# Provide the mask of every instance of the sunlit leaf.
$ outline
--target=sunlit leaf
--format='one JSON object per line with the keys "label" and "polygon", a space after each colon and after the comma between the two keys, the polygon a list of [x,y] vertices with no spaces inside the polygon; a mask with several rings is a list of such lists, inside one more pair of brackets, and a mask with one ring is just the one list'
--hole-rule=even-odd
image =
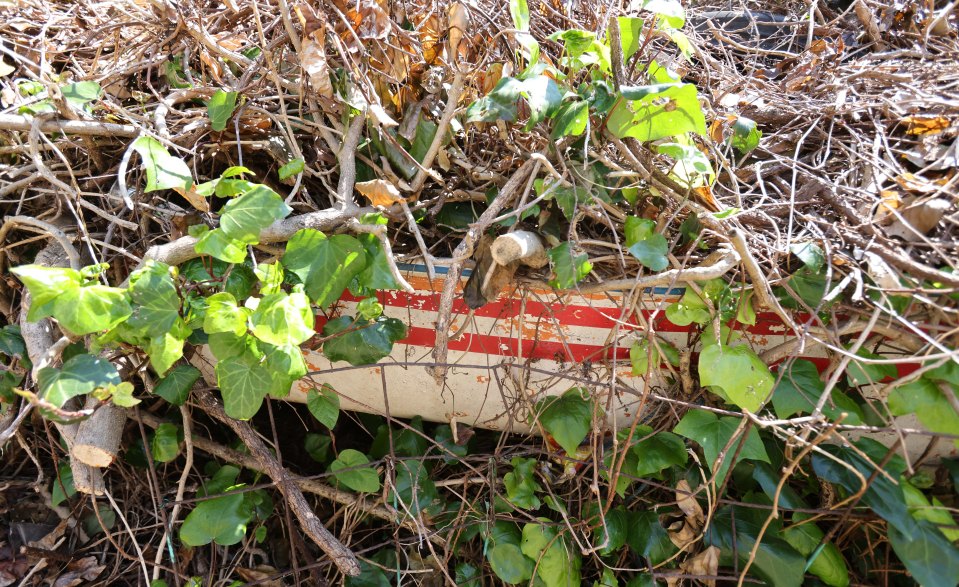
{"label": "sunlit leaf", "polygon": [[142,136],[133,143],[133,148],[141,157],[143,166],[147,175],[147,184],[144,191],[148,193],[154,191],[176,188],[186,190],[191,188],[193,184],[192,176],[188,165],[181,159],[171,155],[160,142],[150,136]]}
{"label": "sunlit leaf", "polygon": [[228,92],[218,89],[207,103],[207,113],[210,120],[212,130],[219,132],[224,130],[235,109],[238,95],[238,92]]}
{"label": "sunlit leaf", "polygon": [[377,471],[369,465],[369,461],[366,456],[354,449],[347,449],[340,452],[337,458],[330,465],[329,469],[338,482],[355,491],[369,493],[374,493],[380,489],[380,481]]}

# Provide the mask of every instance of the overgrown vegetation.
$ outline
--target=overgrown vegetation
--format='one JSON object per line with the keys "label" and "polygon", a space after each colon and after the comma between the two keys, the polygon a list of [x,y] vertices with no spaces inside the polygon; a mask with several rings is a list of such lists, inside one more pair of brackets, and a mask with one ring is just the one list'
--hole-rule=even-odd
{"label": "overgrown vegetation", "polygon": [[[809,39],[779,31],[759,44],[717,27],[728,18],[671,0],[646,0],[620,8],[512,1],[499,9],[465,2],[422,6],[370,1],[313,5],[18,3],[5,26],[14,42],[3,50],[1,129],[4,260],[0,447],[11,497],[0,509],[3,525],[22,529],[0,560],[0,578],[57,577],[80,582],[163,584],[500,584],[637,586],[732,582],[776,585],[954,585],[959,583],[959,529],[953,516],[959,485],[959,361],[956,354],[955,144],[959,109],[932,60],[955,46],[955,16],[918,6],[838,11],[814,3],[797,22]],[[548,363],[564,392],[523,396],[511,418],[539,435],[495,433],[455,419],[440,423],[342,411],[336,384],[312,384],[303,407],[283,403],[297,383],[321,376],[303,355],[318,350],[336,369],[381,364],[384,385],[399,369],[429,370],[440,386],[457,363],[448,356],[459,275],[487,236],[529,229],[546,244],[548,267],[522,270],[506,293],[526,302],[530,291],[550,290],[546,305],[560,310],[578,294],[615,301],[607,348],[581,365],[569,355],[544,364],[522,355],[509,365],[527,376]],[[446,284],[436,291],[436,345],[429,357],[398,357],[412,319],[389,307],[390,292],[413,291],[403,261],[446,267]],[[917,86],[917,106],[885,113],[871,104]],[[898,69],[868,70],[880,43],[906,48],[887,56]],[[65,522],[27,540],[24,522],[49,523],[52,511]],[[14,505],[29,489],[43,496],[32,512]],[[486,370],[487,380],[508,379],[505,361]],[[629,420],[613,415],[614,399],[624,397]],[[92,426],[108,432],[86,444]]]}

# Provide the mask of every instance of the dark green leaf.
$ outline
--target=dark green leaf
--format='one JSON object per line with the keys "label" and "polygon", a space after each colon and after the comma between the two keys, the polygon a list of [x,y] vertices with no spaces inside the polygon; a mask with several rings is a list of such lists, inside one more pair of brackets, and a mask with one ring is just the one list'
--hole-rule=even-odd
{"label": "dark green leaf", "polygon": [[642,557],[648,557],[652,565],[658,565],[676,553],[677,549],[670,540],[666,531],[659,522],[658,515],[652,511],[633,511],[627,513],[629,520],[627,543],[636,554]]}
{"label": "dark green leaf", "polygon": [[151,444],[151,451],[154,461],[164,463],[173,461],[179,455],[179,437],[181,433],[179,429],[176,425],[169,423],[162,423],[156,428]]}
{"label": "dark green leaf", "polygon": [[372,364],[389,355],[392,351],[393,344],[406,337],[406,325],[398,319],[382,317],[370,323],[355,323],[348,315],[329,321],[323,328],[323,337],[332,337],[323,344],[323,354],[332,362],[343,360],[353,365],[361,365]]}
{"label": "dark green leaf", "polygon": [[589,106],[587,102],[583,101],[574,101],[566,104],[559,108],[555,116],[554,127],[550,137],[555,140],[567,136],[580,136],[585,132],[589,119]]}
{"label": "dark green leaf", "polygon": [[307,406],[312,415],[322,424],[331,430],[334,427],[338,419],[340,407],[340,400],[338,395],[333,388],[325,384],[319,389],[314,388],[309,390],[307,394]]}
{"label": "dark green leaf", "polygon": [[592,420],[594,407],[586,388],[571,388],[560,397],[549,397],[538,401],[534,409],[535,418],[543,427],[569,455],[574,455],[581,442],[585,439],[592,427]]}
{"label": "dark green leaf", "polygon": [[374,234],[358,234],[357,239],[363,246],[366,252],[367,265],[356,277],[359,284],[364,287],[376,290],[396,290],[400,289],[399,285],[393,275],[390,265],[391,261],[380,243],[379,239]]}
{"label": "dark green leaf", "polygon": [[224,130],[228,121],[235,110],[238,94],[237,92],[228,92],[218,89],[207,103],[207,111],[211,124],[212,131],[220,132]]}
{"label": "dark green leaf", "polygon": [[[712,522],[707,528],[704,543],[721,549],[720,564],[730,566],[734,565],[733,552],[737,554],[740,567],[748,561],[763,522],[753,520],[743,514],[746,508],[737,508],[734,526],[731,507],[723,507],[718,510]],[[761,541],[749,573],[757,576],[773,587],[800,587],[803,583],[806,560],[786,542],[771,532],[766,532]]]}
{"label": "dark green leaf", "polygon": [[517,585],[531,580],[534,568],[534,561],[526,557],[518,545],[509,543],[496,544],[489,549],[486,556],[493,571],[501,580],[510,585]]}
{"label": "dark green leaf", "polygon": [[[787,369],[773,391],[772,403],[777,417],[785,419],[801,413],[812,413],[826,386],[820,378],[818,370],[812,362],[800,359],[790,363],[788,367],[779,367]],[[849,396],[834,388],[829,399],[824,406],[823,413],[835,421],[843,411],[849,414],[844,422],[854,425],[862,424],[863,420],[862,410]]]}
{"label": "dark green leaf", "polygon": [[66,401],[76,396],[89,393],[96,389],[120,384],[121,380],[116,368],[109,361],[87,354],[80,354],[66,361],[60,369],[48,367],[41,368],[38,375],[41,397],[57,407],[62,407]]}
{"label": "dark green leaf", "polygon": [[25,344],[19,326],[15,324],[9,324],[0,329],[0,354],[13,358],[26,359],[28,358]]}
{"label": "dark green leaf", "polygon": [[191,365],[180,365],[171,370],[157,385],[154,390],[155,394],[163,398],[170,403],[178,406],[183,405],[188,398],[193,385],[198,381],[201,375],[200,371]]}
{"label": "dark green leaf", "polygon": [[684,441],[675,434],[668,432],[660,432],[641,440],[630,449],[636,456],[637,463],[634,475],[641,478],[657,473],[671,466],[684,466],[688,457]]}
{"label": "dark green leaf", "polygon": [[[847,566],[838,548],[831,542],[820,548],[824,534],[822,530],[813,523],[806,523],[799,525],[794,525],[781,531],[781,536],[795,549],[802,555],[807,558],[812,555],[816,557],[809,566],[808,571],[818,577],[826,584],[832,587],[847,587],[849,583],[849,574]],[[796,514],[792,517],[794,522],[799,522],[809,518],[806,514]]]}
{"label": "dark green leaf", "polygon": [[810,242],[797,243],[790,246],[790,252],[801,260],[805,266],[813,272],[818,273],[823,267],[825,263],[825,255],[821,247],[816,242],[808,241]]}
{"label": "dark green leaf", "polygon": [[626,245],[630,253],[645,266],[654,271],[662,271],[669,265],[666,256],[668,252],[668,243],[663,235],[655,232],[655,221],[631,216],[626,219],[625,227]]}
{"label": "dark green leaf", "polygon": [[[848,384],[852,387],[871,384],[880,382],[887,378],[895,378],[898,374],[895,364],[883,363],[878,364],[862,362],[853,359],[847,368],[846,373]],[[856,356],[871,360],[882,360],[886,358],[863,349],[856,352]]]}
{"label": "dark green leaf", "polygon": [[77,494],[74,482],[72,469],[68,461],[62,460],[58,470],[57,476],[53,480],[51,495],[51,505],[54,507],[60,506],[63,502]]}
{"label": "dark green leaf", "polygon": [[733,132],[728,142],[742,155],[746,155],[758,146],[763,133],[758,129],[755,121],[742,116],[738,116],[732,128]]}
{"label": "dark green leaf", "polygon": [[[716,483],[721,484],[732,464],[732,458],[741,439],[741,431],[717,468],[716,461],[719,455],[736,433],[740,424],[740,419],[733,417],[718,417],[713,413],[703,410],[689,410],[672,432],[696,441],[703,449],[709,468],[716,476]],[[754,430],[750,430],[739,454],[739,459],[769,462],[769,458],[760,438]]]}
{"label": "dark green leaf", "polygon": [[271,377],[269,371],[257,362],[245,356],[240,356],[218,361],[215,369],[218,383],[224,402],[224,408],[227,414],[235,419],[246,420],[254,416],[259,409],[271,385]]}
{"label": "dark green leaf", "polygon": [[369,461],[365,455],[353,449],[347,449],[340,452],[337,459],[331,464],[329,470],[338,481],[354,491],[372,493],[380,490],[380,482],[377,471],[369,466]]}
{"label": "dark green leaf", "polygon": [[332,442],[330,436],[326,434],[308,433],[305,439],[305,449],[312,459],[317,462],[323,463],[327,461]]}
{"label": "dark green leaf", "polygon": [[895,526],[890,526],[888,530],[889,541],[894,551],[918,583],[924,587],[953,587],[959,583],[959,550],[945,538],[939,530],[928,521],[919,521],[911,533],[904,532]]}
{"label": "dark green leaf", "polygon": [[543,489],[536,480],[535,473],[537,460],[518,457],[514,457],[511,462],[513,470],[505,475],[503,481],[507,499],[514,505],[520,508],[535,510],[542,506],[537,494]]}
{"label": "dark green leaf", "polygon": [[569,243],[565,242],[548,250],[548,254],[555,277],[549,281],[550,286],[556,289],[571,289],[593,269],[588,260],[588,255],[584,253],[574,254]]}
{"label": "dark green leaf", "polygon": [[441,502],[439,494],[423,461],[411,460],[401,460],[396,463],[396,479],[389,498],[391,503],[400,511],[419,519],[424,514],[434,514],[439,512]]}
{"label": "dark green leaf", "polygon": [[563,96],[556,82],[551,78],[545,75],[539,75],[523,81],[524,94],[530,109],[530,117],[525,127],[527,133],[539,122],[553,115],[561,104]]}
{"label": "dark green leaf", "polygon": [[222,547],[239,543],[245,535],[247,526],[253,516],[252,507],[243,493],[234,493],[199,502],[186,518],[180,529],[180,540],[188,546],[201,546],[214,542]]}
{"label": "dark green leaf", "polygon": [[338,235],[328,238],[320,232],[312,229],[305,229],[296,233],[288,243],[282,262],[287,269],[297,275],[305,285],[307,294],[319,307],[325,307],[338,299],[352,279],[366,268],[367,264],[366,250],[360,242],[348,235]]}
{"label": "dark green leaf", "polygon": [[471,104],[466,111],[467,122],[493,122],[498,120],[511,121],[515,120],[517,113],[517,104],[524,87],[523,82],[511,77],[503,77],[488,95],[480,98]]}

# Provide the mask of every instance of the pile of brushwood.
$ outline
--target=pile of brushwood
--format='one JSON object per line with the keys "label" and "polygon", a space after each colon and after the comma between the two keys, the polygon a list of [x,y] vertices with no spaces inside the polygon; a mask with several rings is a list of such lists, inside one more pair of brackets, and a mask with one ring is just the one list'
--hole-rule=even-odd
{"label": "pile of brushwood", "polygon": [[[677,0],[569,1],[229,0],[0,0],[0,313],[0,585],[456,584],[461,585],[913,585],[953,587],[959,580],[959,459],[959,207],[959,49],[955,3],[930,0],[692,4]],[[542,434],[499,434],[460,422],[436,423],[341,411],[335,384],[311,389],[305,406],[282,401],[294,383],[311,377],[301,349],[319,352],[335,365],[385,363],[410,326],[398,315],[384,315],[383,292],[412,289],[402,267],[410,262],[447,272],[436,310],[436,345],[421,367],[441,386],[448,374],[451,317],[460,276],[475,266],[471,307],[532,289],[550,292],[558,309],[569,295],[601,295],[620,304],[623,329],[612,336],[629,354],[605,357],[632,373],[636,418],[617,431],[602,416],[602,387],[589,365],[575,365],[564,395],[529,398],[523,422]],[[542,248],[540,267],[482,262],[491,237],[523,232]],[[750,330],[760,315],[782,322],[775,345]],[[644,312],[655,287],[685,288],[681,298]],[[201,350],[216,359],[206,376],[195,366]],[[684,344],[659,334],[685,332]],[[348,291],[351,316],[337,302]],[[330,318],[318,335],[314,317]]]}

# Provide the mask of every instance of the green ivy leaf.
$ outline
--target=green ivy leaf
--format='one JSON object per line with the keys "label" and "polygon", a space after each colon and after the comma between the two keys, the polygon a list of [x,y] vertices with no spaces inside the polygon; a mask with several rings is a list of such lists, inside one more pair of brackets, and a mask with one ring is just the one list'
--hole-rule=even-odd
{"label": "green ivy leaf", "polygon": [[410,516],[418,519],[424,514],[438,514],[441,501],[439,493],[423,461],[415,460],[401,460],[396,463],[396,479],[389,497],[390,503],[397,504],[394,507]]}
{"label": "green ivy leaf", "polygon": [[639,49],[641,44],[645,23],[644,19],[633,17],[617,17],[620,30],[620,36],[624,61],[629,60]]}
{"label": "green ivy leaf", "polygon": [[213,542],[222,546],[229,546],[239,543],[245,535],[247,527],[253,516],[252,505],[243,493],[234,493],[199,502],[185,519],[180,529],[180,540],[188,546],[202,546]]}
{"label": "green ivy leaf", "polygon": [[742,155],[746,155],[756,148],[759,144],[763,133],[758,129],[755,121],[746,117],[738,116],[732,127],[732,134],[728,141],[730,145],[738,151]]}
{"label": "green ivy leaf", "polygon": [[207,113],[211,123],[212,130],[216,132],[222,132],[225,128],[235,109],[238,95],[238,92],[228,92],[218,89],[207,103]]}
{"label": "green ivy leaf", "polygon": [[59,466],[57,475],[53,480],[51,492],[51,503],[53,507],[57,507],[70,498],[78,493],[75,487],[72,469],[68,461],[63,460]]}
{"label": "green ivy leaf", "polygon": [[315,319],[309,300],[303,292],[294,290],[290,295],[283,292],[264,296],[251,316],[252,332],[257,338],[270,344],[278,346],[301,344],[315,335],[314,325]]}
{"label": "green ivy leaf", "polygon": [[272,397],[280,399],[288,396],[292,384],[306,374],[308,369],[304,359],[302,350],[296,345],[289,345],[275,346],[265,345],[269,347],[266,351],[265,367],[271,375],[272,381],[269,393]]}
{"label": "green ivy leaf", "polygon": [[338,482],[355,491],[367,493],[374,493],[380,489],[380,481],[377,471],[369,465],[367,457],[355,449],[347,449],[340,452],[339,456],[330,465],[329,470]]}
{"label": "green ivy leaf", "polygon": [[959,538],[959,531],[953,527],[957,524],[948,510],[937,497],[932,497],[930,502],[919,488],[915,487],[911,482],[901,479],[900,483],[908,509],[915,519],[928,521],[936,525],[939,529],[950,542],[956,542]]}
{"label": "green ivy leaf", "polygon": [[23,340],[20,328],[17,324],[9,324],[0,329],[0,353],[11,358],[16,358],[29,362],[24,340]]}
{"label": "green ivy leaf", "polygon": [[[723,460],[717,467],[716,461],[720,453],[734,436],[739,428],[740,419],[735,417],[718,417],[709,411],[693,409],[687,412],[673,430],[673,432],[696,442],[702,447],[708,466],[715,476],[717,485],[722,484],[727,472],[733,464],[732,460],[741,438],[737,435],[732,449],[727,452]],[[758,434],[750,429],[738,455],[738,460],[753,460],[770,463],[769,458]]]}
{"label": "green ivy leaf", "polygon": [[[847,383],[852,387],[874,384],[882,381],[887,378],[897,378],[898,372],[895,364],[881,363],[877,364],[862,362],[853,359],[850,363],[846,370]],[[863,348],[856,352],[856,356],[872,360],[882,360],[886,358],[868,351]]]}
{"label": "green ivy leaf", "polygon": [[527,79],[523,81],[524,94],[530,109],[530,117],[524,129],[527,133],[538,123],[554,114],[561,104],[563,97],[559,87],[553,79],[545,75],[538,75]]}
{"label": "green ivy leaf", "polygon": [[[820,377],[817,367],[810,361],[799,359],[780,369],[786,369],[773,391],[772,404],[777,417],[785,419],[801,413],[812,413],[826,387]],[[854,425],[861,424],[864,418],[861,408],[846,394],[834,388],[830,398],[824,406],[823,413],[835,421],[843,411],[848,414],[845,422]]]}
{"label": "green ivy leaf", "polygon": [[53,303],[65,293],[73,289],[79,288],[82,280],[80,273],[72,269],[46,267],[38,265],[25,265],[9,269],[10,272],[17,276],[27,287],[32,299],[27,317],[27,321],[34,322],[53,315]]}
{"label": "green ivy leaf", "polygon": [[690,187],[699,187],[707,185],[712,182],[715,174],[708,156],[695,146],[673,142],[656,144],[656,151],[674,159],[675,163],[670,174],[683,185]]}
{"label": "green ivy leaf", "polygon": [[88,354],[79,354],[66,361],[60,369],[45,367],[40,369],[38,375],[38,382],[42,398],[59,408],[63,406],[67,400],[77,396],[89,393],[96,389],[121,384],[121,379],[114,365],[108,361]]}
{"label": "green ivy leaf", "polygon": [[548,250],[548,254],[555,277],[549,281],[550,286],[556,289],[571,289],[593,269],[588,260],[588,255],[584,253],[574,254],[569,243],[565,242]]}
{"label": "green ivy leaf", "polygon": [[255,184],[253,188],[239,196],[228,201],[221,211],[220,222],[220,228],[228,238],[240,241],[249,244],[256,244],[259,240],[260,232],[271,225],[275,221],[283,218],[290,214],[292,210],[275,191],[262,184]]}
{"label": "green ivy leaf", "polygon": [[375,234],[358,234],[357,239],[362,245],[366,253],[367,264],[365,268],[356,275],[355,279],[360,286],[373,290],[398,290],[400,287],[393,275],[390,265],[390,260]]}
{"label": "green ivy leaf", "polygon": [[307,405],[309,410],[318,421],[329,429],[331,429],[335,426],[338,419],[340,408],[340,399],[338,395],[331,386],[325,384],[319,389],[314,388],[309,390],[307,394]]}
{"label": "green ivy leaf", "polygon": [[672,323],[678,326],[687,326],[693,323],[702,325],[710,321],[711,315],[709,308],[704,300],[690,288],[687,288],[680,300],[668,306],[666,310],[666,317]]}
{"label": "green ivy leaf", "polygon": [[626,88],[622,88],[622,99],[612,109],[607,120],[607,127],[613,135],[619,138],[631,137],[643,142],[647,142],[691,132],[706,136],[705,119],[698,99],[696,87],[692,84],[682,84],[678,83]]}
{"label": "green ivy leaf", "polygon": [[326,462],[332,442],[330,436],[326,434],[309,433],[306,435],[304,448],[314,461],[322,463]]}
{"label": "green ivy leaf", "polygon": [[250,314],[249,309],[238,306],[234,296],[226,292],[220,292],[207,297],[207,308],[204,319],[203,328],[207,334],[226,333],[231,333],[237,337],[241,336],[247,332],[247,320]]}
{"label": "green ivy leaf", "polygon": [[250,419],[259,409],[271,385],[271,377],[269,371],[260,364],[246,356],[241,356],[220,360],[217,364],[215,370],[218,382],[224,402],[225,411],[230,417],[242,420]]}
{"label": "green ivy leaf", "polygon": [[509,10],[515,29],[519,31],[530,31],[530,14],[526,0],[509,0]]}
{"label": "green ivy leaf", "polygon": [[585,101],[575,101],[566,104],[559,108],[555,116],[554,127],[550,137],[555,140],[567,136],[581,136],[585,131],[589,121],[589,104]]}
{"label": "green ivy leaf", "polygon": [[191,332],[182,330],[183,326],[181,321],[176,328],[171,331],[149,339],[144,350],[149,356],[151,365],[158,374],[163,375],[178,360],[182,357],[184,342]]}
{"label": "green ivy leaf", "polygon": [[515,506],[524,509],[536,510],[541,506],[541,502],[536,494],[543,490],[536,480],[535,473],[537,461],[533,459],[518,457],[514,457],[511,462],[513,470],[505,475],[503,479],[507,499]]}
{"label": "green ivy leaf", "polygon": [[92,112],[91,103],[99,99],[102,93],[102,88],[97,82],[91,81],[83,81],[65,85],[61,88],[61,93],[65,100],[71,105],[86,112]]}
{"label": "green ivy leaf", "polygon": [[644,0],[642,4],[642,8],[656,15],[670,27],[674,29],[681,29],[685,23],[685,11],[679,0]]}
{"label": "green ivy leaf", "polygon": [[180,452],[179,442],[181,431],[176,425],[169,423],[162,423],[157,428],[151,441],[151,451],[154,461],[164,463],[174,461]]}
{"label": "green ivy leaf", "polygon": [[515,120],[517,115],[517,105],[525,86],[522,81],[507,76],[501,78],[490,93],[473,102],[466,110],[466,122],[493,122],[498,120],[509,121]]}
{"label": "green ivy leaf", "polygon": [[201,376],[200,371],[191,365],[180,365],[171,370],[166,376],[162,378],[155,388],[154,393],[174,405],[180,406],[184,404],[188,398],[193,385],[198,381]]}
{"label": "green ivy leaf", "polygon": [[187,190],[192,187],[193,181],[189,166],[180,158],[171,155],[160,142],[150,136],[142,136],[133,143],[132,147],[141,157],[147,177],[147,184],[144,191],[148,193],[160,190],[177,188]]}
{"label": "green ivy leaf", "polygon": [[591,501],[585,512],[584,519],[588,521],[593,530],[594,540],[595,545],[607,544],[604,548],[599,551],[601,555],[606,556],[614,553],[627,543],[629,529],[629,515],[623,507],[617,507],[608,511],[604,517],[600,517],[598,504]]}
{"label": "green ivy leaf", "polygon": [[688,457],[684,441],[678,435],[668,432],[660,432],[641,440],[630,449],[636,455],[636,465],[633,475],[640,478],[655,474],[672,466],[682,466],[686,464]]}
{"label": "green ivy leaf", "polygon": [[772,390],[775,381],[768,368],[756,354],[746,345],[731,347],[724,345],[715,344],[703,347],[698,361],[701,385],[717,388],[725,399],[740,407],[755,413],[760,409]]}
{"label": "green ivy leaf", "polygon": [[241,241],[229,238],[222,229],[216,229],[212,230],[206,229],[199,237],[194,249],[198,254],[207,255],[228,263],[242,263],[246,257],[247,247],[246,243]]}
{"label": "green ivy leaf", "polygon": [[919,521],[912,533],[907,533],[894,526],[890,526],[888,530],[889,541],[895,552],[915,580],[924,587],[953,587],[959,583],[959,550],[945,538],[941,532],[928,521]]}
{"label": "green ivy leaf", "polygon": [[53,302],[53,315],[61,325],[74,334],[81,335],[110,330],[131,316],[132,311],[126,290],[96,284],[75,288],[69,288]]}
{"label": "green ivy leaf", "polygon": [[509,543],[501,543],[493,546],[487,553],[487,558],[494,573],[504,582],[511,585],[526,584],[532,577],[535,562],[526,557],[518,545]]}
{"label": "green ivy leaf", "polygon": [[[735,565],[734,552],[737,556],[740,567],[749,560],[762,524],[751,519],[745,513],[746,508],[735,508],[735,524],[733,524],[733,509],[727,506],[719,509],[706,530],[704,543],[721,549],[720,564],[726,566]],[[757,576],[773,587],[800,587],[803,583],[806,560],[775,532],[766,532],[756,551],[756,555],[752,563],[751,574]]]}
{"label": "green ivy leaf", "polygon": [[633,511],[628,513],[629,527],[627,539],[627,544],[636,554],[642,557],[648,557],[652,564],[657,565],[665,561],[676,553],[677,549],[670,539],[666,531],[659,522],[658,515],[652,511]]}
{"label": "green ivy leaf", "polygon": [[295,234],[287,245],[286,251],[281,261],[286,269],[296,274],[305,285],[307,294],[319,307],[325,307],[339,298],[352,279],[367,267],[367,255],[364,246],[350,235],[338,235],[328,238],[321,232],[311,229],[303,229]]}
{"label": "green ivy leaf", "polygon": [[268,264],[264,263],[259,263],[254,271],[260,285],[260,293],[263,295],[277,294],[281,291],[284,280],[284,273],[283,266],[278,262]]}
{"label": "green ivy leaf", "polygon": [[128,325],[145,333],[146,336],[155,337],[172,330],[179,317],[180,299],[168,265],[150,260],[142,269],[135,271],[130,275],[128,291],[134,305],[132,313],[127,321]]}
{"label": "green ivy leaf", "polygon": [[802,243],[795,243],[790,246],[790,252],[801,260],[806,268],[815,273],[819,273],[825,265],[825,254],[820,246],[814,242],[811,241]]}
{"label": "green ivy leaf", "polygon": [[[826,543],[820,551],[819,547],[825,534],[816,524],[809,522],[784,529],[781,533],[782,538],[801,554],[806,557],[815,554],[815,558],[808,568],[809,572],[818,577],[827,585],[831,587],[847,587],[850,583],[848,568],[838,548],[832,542]],[[793,515],[793,521],[798,523],[808,519],[809,515],[797,513]]]}
{"label": "green ivy leaf", "polygon": [[347,315],[327,322],[323,330],[323,337],[332,337],[323,344],[323,354],[332,362],[343,360],[355,366],[373,364],[390,354],[394,343],[406,337],[406,326],[401,320],[381,316],[375,321],[365,324],[361,322],[354,324],[354,320]]}
{"label": "green ivy leaf", "polygon": [[581,442],[585,439],[592,427],[593,403],[590,399],[588,389],[574,387],[565,392],[562,396],[545,398],[537,402],[534,410],[535,418],[541,423],[544,428],[569,455],[574,455]]}
{"label": "green ivy leaf", "polygon": [[[646,338],[635,342],[630,348],[631,373],[635,376],[642,376],[649,372],[650,343]],[[657,366],[661,365],[660,349],[665,356],[665,360],[670,364],[678,367],[680,358],[678,350],[671,344],[664,340],[657,340],[651,354],[653,363]]]}
{"label": "green ivy leaf", "polygon": [[524,555],[535,562],[535,569],[536,575],[546,587],[562,587],[582,584],[580,571],[582,562],[579,553],[572,548],[565,535],[560,535],[555,527],[539,523],[527,523],[523,528],[521,550]]}
{"label": "green ivy leaf", "polygon": [[[888,399],[889,408],[892,414],[896,416],[915,413],[921,423],[933,432],[949,434],[955,434],[959,429],[959,416],[941,389],[933,382],[925,378],[921,378],[917,381],[898,386],[893,390]],[[954,442],[959,446],[959,441]]]}
{"label": "green ivy leaf", "polygon": [[668,252],[668,243],[663,235],[655,232],[656,223],[651,220],[631,216],[626,219],[625,225],[626,245],[630,253],[645,266],[654,271],[662,271],[669,265],[666,256]]}
{"label": "green ivy leaf", "polygon": [[305,162],[303,158],[295,158],[279,168],[278,171],[279,180],[284,181],[303,172],[305,168]]}

